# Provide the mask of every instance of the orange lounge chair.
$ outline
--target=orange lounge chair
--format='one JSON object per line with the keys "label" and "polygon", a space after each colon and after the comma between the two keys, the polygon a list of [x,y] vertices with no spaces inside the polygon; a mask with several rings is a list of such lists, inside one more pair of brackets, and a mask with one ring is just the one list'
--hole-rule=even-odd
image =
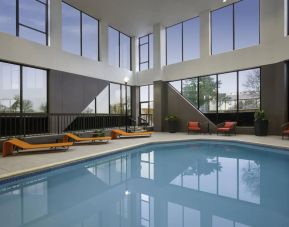
{"label": "orange lounge chair", "polygon": [[289,122],[286,123],[281,126],[282,134],[282,141],[286,135],[287,136],[289,137]]}
{"label": "orange lounge chair", "polygon": [[112,138],[112,139],[116,139],[122,137],[120,136],[127,137],[138,137],[151,136],[152,134],[152,132],[126,132],[122,130],[112,130],[111,134]]}
{"label": "orange lounge chair", "polygon": [[67,133],[64,137],[63,141],[66,142],[70,141],[68,140],[70,139],[74,141],[75,142],[97,142],[95,141],[102,142],[107,142],[112,139],[110,138],[112,137],[99,137],[83,138],[78,136],[72,133]]}
{"label": "orange lounge chair", "polygon": [[3,148],[2,153],[3,157],[6,157],[8,155],[12,155],[14,150],[33,150],[38,149],[36,150],[49,148],[51,149],[54,148],[63,148],[67,150],[69,147],[73,145],[73,143],[69,142],[61,143],[43,144],[31,144],[21,140],[17,139],[10,139],[12,140],[5,141],[3,144]]}
{"label": "orange lounge chair", "polygon": [[228,134],[229,135],[230,133],[234,133],[236,136],[236,128],[237,122],[230,122],[228,121],[217,125],[217,136],[220,133]]}
{"label": "orange lounge chair", "polygon": [[201,130],[200,123],[198,122],[188,122],[188,126],[187,131],[188,129],[188,135],[189,133],[190,132],[201,132]]}

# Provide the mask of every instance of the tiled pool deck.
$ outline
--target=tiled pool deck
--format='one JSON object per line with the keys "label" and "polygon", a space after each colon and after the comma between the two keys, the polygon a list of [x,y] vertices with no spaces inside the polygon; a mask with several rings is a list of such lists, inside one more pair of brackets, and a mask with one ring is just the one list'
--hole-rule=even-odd
{"label": "tiled pool deck", "polygon": [[282,140],[280,136],[275,136],[259,137],[248,135],[227,136],[207,135],[196,135],[192,134],[188,135],[184,133],[176,133],[172,134],[168,133],[154,133],[152,137],[142,138],[134,138],[113,140],[106,144],[84,144],[71,147],[68,151],[51,151],[20,153],[4,158],[0,157],[0,179],[8,178],[12,176],[21,175],[24,173],[33,172],[37,170],[44,169],[69,163],[74,161],[105,154],[119,150],[139,145],[156,142],[176,141],[183,140],[206,139],[236,141],[240,141],[259,144],[289,148],[289,140]]}

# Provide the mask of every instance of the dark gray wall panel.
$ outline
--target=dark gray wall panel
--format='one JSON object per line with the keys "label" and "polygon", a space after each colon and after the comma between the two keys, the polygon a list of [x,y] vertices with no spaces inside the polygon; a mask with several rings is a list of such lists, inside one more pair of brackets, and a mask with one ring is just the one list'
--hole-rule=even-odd
{"label": "dark gray wall panel", "polygon": [[281,133],[281,126],[283,123],[288,121],[288,97],[287,78],[286,67],[285,63],[281,62],[281,63],[263,66],[261,68],[261,105],[267,115],[269,122],[269,134],[280,135]]}
{"label": "dark gray wall panel", "polygon": [[73,74],[52,70],[51,69],[49,76],[49,109],[51,113],[79,113],[83,111],[90,103],[109,83],[109,82],[93,78]]}

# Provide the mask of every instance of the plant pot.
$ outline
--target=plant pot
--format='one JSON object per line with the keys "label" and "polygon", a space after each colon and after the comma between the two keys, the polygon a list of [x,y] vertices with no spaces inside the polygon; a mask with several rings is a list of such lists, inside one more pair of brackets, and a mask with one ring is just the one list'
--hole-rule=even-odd
{"label": "plant pot", "polygon": [[255,123],[255,135],[258,136],[267,136],[268,134],[268,122],[269,124],[268,120],[256,120]]}
{"label": "plant pot", "polygon": [[177,131],[177,121],[168,121],[168,131],[171,133],[176,133]]}

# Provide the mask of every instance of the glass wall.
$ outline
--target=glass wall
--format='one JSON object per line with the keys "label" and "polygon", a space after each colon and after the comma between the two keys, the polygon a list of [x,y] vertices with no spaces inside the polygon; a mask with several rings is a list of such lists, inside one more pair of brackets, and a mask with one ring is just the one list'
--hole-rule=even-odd
{"label": "glass wall", "polygon": [[200,57],[200,21],[199,16],[195,18],[191,19],[172,26],[166,28],[166,59],[167,65],[176,63],[189,60],[196,59]]}
{"label": "glass wall", "polygon": [[110,65],[112,65],[130,70],[131,70],[131,38],[128,36],[111,27],[108,27],[108,60]]}
{"label": "glass wall", "polygon": [[0,112],[16,113],[21,111],[25,113],[42,113],[47,112],[47,71],[39,69],[28,67],[12,64],[0,62]]}
{"label": "glass wall", "polygon": [[260,41],[260,4],[259,0],[243,0],[233,4],[216,10],[211,12],[211,23],[212,45],[212,55],[223,53],[234,50],[253,46],[258,45]]}
{"label": "glass wall", "polygon": [[139,38],[139,71],[141,71],[153,68],[153,34],[150,34]]}
{"label": "glass wall", "polygon": [[144,86],[140,86],[140,117],[145,120],[145,121],[151,125],[153,124],[153,120],[154,104],[154,89],[153,85],[146,85]]}
{"label": "glass wall", "polygon": [[98,45],[99,21],[91,17],[77,9],[63,2],[62,3],[62,46],[63,50],[71,53],[89,58],[94,60],[98,60]]}
{"label": "glass wall", "polygon": [[15,0],[0,0],[0,13],[1,17],[0,24],[0,32],[4,32],[13,35],[41,44],[46,45],[48,44],[48,5],[47,0],[41,0],[43,1],[35,0],[23,0],[19,1]]}
{"label": "glass wall", "polygon": [[[127,107],[128,115],[132,114],[131,113],[131,86],[127,86],[127,90],[124,85],[113,83],[109,83],[92,101],[82,112],[83,113],[100,114],[122,114],[122,115],[126,113],[126,97],[127,99]],[[127,97],[125,94],[126,89],[127,91]]]}
{"label": "glass wall", "polygon": [[172,86],[197,108],[204,113],[225,113],[248,112],[254,112],[260,108],[260,68],[239,71],[215,75],[196,77],[189,79],[175,81],[169,82]]}

